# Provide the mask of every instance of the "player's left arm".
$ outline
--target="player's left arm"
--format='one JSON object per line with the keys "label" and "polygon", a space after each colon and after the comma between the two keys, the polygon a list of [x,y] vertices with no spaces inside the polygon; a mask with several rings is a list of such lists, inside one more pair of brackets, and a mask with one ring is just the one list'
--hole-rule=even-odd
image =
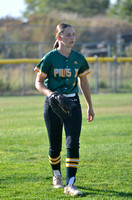
{"label": "player's left arm", "polygon": [[94,113],[92,103],[91,97],[90,88],[87,78],[87,76],[82,76],[84,77],[79,77],[79,81],[81,90],[88,106],[88,117],[87,119],[90,123],[94,118]]}

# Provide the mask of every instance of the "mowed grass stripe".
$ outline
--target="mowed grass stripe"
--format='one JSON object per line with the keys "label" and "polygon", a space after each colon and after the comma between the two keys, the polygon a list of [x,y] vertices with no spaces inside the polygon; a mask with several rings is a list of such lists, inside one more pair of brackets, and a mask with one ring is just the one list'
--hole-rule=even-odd
{"label": "mowed grass stripe", "polygon": [[[132,173],[131,169],[132,155],[131,156],[132,148],[132,94],[101,94],[99,95],[92,95],[93,104],[95,112],[95,120],[91,123],[87,123],[87,109],[85,101],[80,94],[80,98],[82,107],[83,117],[82,129],[80,141],[80,158],[76,184],[81,191],[85,194],[81,199],[100,200],[104,199],[128,199],[132,198],[132,185],[131,181]],[[53,189],[52,184],[52,174],[48,158],[48,138],[46,129],[43,118],[43,105],[45,97],[41,96],[28,96],[26,97],[0,97],[0,178],[0,199],[4,200],[25,199],[31,200],[50,199],[71,199],[71,197],[63,195],[63,189],[57,190]],[[63,143],[61,156],[62,158],[62,168],[63,182],[65,185],[65,160],[66,156],[65,139],[65,135],[63,131]]]}

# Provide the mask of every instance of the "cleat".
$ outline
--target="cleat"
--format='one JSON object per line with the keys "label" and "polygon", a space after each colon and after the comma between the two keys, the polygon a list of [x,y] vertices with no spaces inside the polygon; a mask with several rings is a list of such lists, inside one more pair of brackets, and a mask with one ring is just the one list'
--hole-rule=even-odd
{"label": "cleat", "polygon": [[72,196],[83,196],[83,193],[82,192],[78,190],[76,186],[72,184],[67,185],[64,189],[64,193],[66,194],[70,194]]}
{"label": "cleat", "polygon": [[53,187],[56,188],[62,188],[63,186],[62,182],[62,178],[61,175],[56,175],[58,176],[53,176]]}

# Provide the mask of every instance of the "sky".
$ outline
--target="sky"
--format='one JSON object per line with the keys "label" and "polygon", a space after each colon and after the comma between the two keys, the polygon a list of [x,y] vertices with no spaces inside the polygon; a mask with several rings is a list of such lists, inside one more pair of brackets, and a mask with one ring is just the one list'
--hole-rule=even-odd
{"label": "sky", "polygon": [[[14,17],[18,18],[22,16],[22,12],[26,9],[26,4],[25,6],[24,0],[0,0],[0,18],[3,18],[7,16]],[[116,0],[110,0],[110,1],[112,4],[116,2]]]}
{"label": "sky", "polygon": [[22,12],[25,10],[26,6],[24,2],[24,0],[0,0],[0,18],[8,16],[15,17],[20,17],[22,16]]}

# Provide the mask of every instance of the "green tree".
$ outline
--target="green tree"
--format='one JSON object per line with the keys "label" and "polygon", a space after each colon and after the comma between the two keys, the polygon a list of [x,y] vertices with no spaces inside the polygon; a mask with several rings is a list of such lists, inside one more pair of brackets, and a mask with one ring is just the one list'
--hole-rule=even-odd
{"label": "green tree", "polygon": [[109,12],[109,16],[115,17],[126,20],[126,21],[131,22],[132,22],[132,0],[117,0],[117,2],[110,8]]}
{"label": "green tree", "polygon": [[105,14],[109,6],[109,0],[80,0],[51,0],[25,0],[27,7],[25,14],[25,15],[29,15],[35,13],[47,13],[54,10],[61,11],[72,12],[81,14],[87,16],[92,16],[98,14]]}

